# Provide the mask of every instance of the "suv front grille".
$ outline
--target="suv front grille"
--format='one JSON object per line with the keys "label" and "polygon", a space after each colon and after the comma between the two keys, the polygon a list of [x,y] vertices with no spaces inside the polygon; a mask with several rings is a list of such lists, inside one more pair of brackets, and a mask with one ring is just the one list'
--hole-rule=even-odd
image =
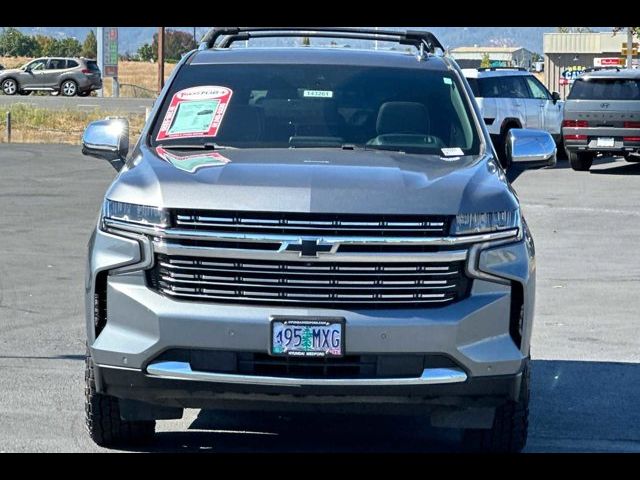
{"label": "suv front grille", "polygon": [[154,267],[147,273],[150,286],[163,294],[182,300],[249,304],[329,307],[333,306],[348,307],[440,307],[456,301],[467,295],[470,283],[465,275],[463,262],[396,263],[283,261],[171,256],[158,253]]}
{"label": "suv front grille", "polygon": [[173,212],[173,224],[178,228],[193,230],[256,234],[297,235],[320,237],[327,236],[414,237],[432,237],[447,236],[449,229],[449,216],[399,215],[343,214],[271,212],[213,211],[191,210],[177,210]]}

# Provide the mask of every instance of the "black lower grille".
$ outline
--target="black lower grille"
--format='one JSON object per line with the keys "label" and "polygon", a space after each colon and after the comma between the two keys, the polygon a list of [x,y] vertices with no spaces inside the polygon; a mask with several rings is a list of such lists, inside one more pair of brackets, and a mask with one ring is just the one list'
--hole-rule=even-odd
{"label": "black lower grille", "polygon": [[178,361],[190,363],[191,370],[214,373],[228,373],[248,375],[299,378],[325,378],[329,379],[346,378],[418,378],[425,368],[456,368],[457,364],[444,355],[398,354],[374,355],[349,355],[337,358],[274,357],[265,353],[204,350],[173,349],[164,352],[153,361]]}
{"label": "black lower grille", "polygon": [[338,305],[342,307],[440,307],[464,298],[468,293],[470,283],[464,273],[463,261],[431,263],[391,263],[288,261],[254,260],[157,255],[154,268],[150,270],[148,279],[151,287],[164,294],[180,300],[265,305],[284,305],[328,307]]}

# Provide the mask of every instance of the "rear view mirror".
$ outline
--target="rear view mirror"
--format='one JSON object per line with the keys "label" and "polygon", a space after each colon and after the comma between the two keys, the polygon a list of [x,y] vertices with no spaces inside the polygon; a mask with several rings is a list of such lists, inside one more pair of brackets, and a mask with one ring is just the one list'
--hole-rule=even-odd
{"label": "rear view mirror", "polygon": [[555,142],[550,134],[546,131],[530,129],[510,129],[507,139],[507,152],[513,165],[518,164],[522,166],[555,166],[557,161],[556,157],[557,149]]}
{"label": "rear view mirror", "polygon": [[85,130],[82,140],[82,154],[108,160],[118,172],[123,166],[129,147],[129,125],[127,119],[117,118],[108,118],[104,120],[95,121],[89,124]]}

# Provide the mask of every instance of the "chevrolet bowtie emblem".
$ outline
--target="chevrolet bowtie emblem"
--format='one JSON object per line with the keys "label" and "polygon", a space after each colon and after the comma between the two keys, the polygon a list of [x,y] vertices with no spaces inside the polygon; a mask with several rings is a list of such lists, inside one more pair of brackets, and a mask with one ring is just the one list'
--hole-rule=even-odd
{"label": "chevrolet bowtie emblem", "polygon": [[319,253],[330,253],[334,244],[322,242],[317,239],[301,239],[298,243],[287,242],[283,242],[279,250],[281,252],[299,252],[300,257],[317,257]]}

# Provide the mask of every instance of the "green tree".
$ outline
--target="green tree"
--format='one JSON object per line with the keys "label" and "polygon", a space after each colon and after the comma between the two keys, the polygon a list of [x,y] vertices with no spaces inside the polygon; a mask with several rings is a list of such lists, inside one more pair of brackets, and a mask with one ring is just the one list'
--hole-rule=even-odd
{"label": "green tree", "polygon": [[38,46],[38,52],[33,56],[47,56],[51,55],[54,48],[55,39],[49,36],[39,34],[34,37],[34,39]]}
{"label": "green tree", "polygon": [[137,52],[137,55],[140,61],[148,61],[153,62],[157,61],[157,52],[155,55],[153,49],[151,45],[146,43],[140,47]]}
{"label": "green tree", "polygon": [[306,36],[302,38],[302,46],[309,46],[311,45],[310,38]]}
{"label": "green tree", "polygon": [[[165,52],[165,62],[178,61],[181,59],[182,55],[197,47],[192,35],[186,32],[168,29],[165,32],[164,46]],[[156,33],[153,37],[153,41],[151,46],[153,51],[153,59],[157,61],[158,55],[158,34]]]}
{"label": "green tree", "polygon": [[80,56],[82,52],[82,44],[75,38],[65,38],[57,40],[55,44],[56,48],[55,49],[56,51],[55,56],[76,57]]}
{"label": "green tree", "polygon": [[84,57],[93,59],[97,58],[97,39],[92,28],[87,35],[84,42],[82,46],[82,50],[81,55]]}
{"label": "green tree", "polygon": [[482,68],[489,68],[491,65],[490,57],[488,53],[484,53],[482,57],[481,63],[480,66]]}
{"label": "green tree", "polygon": [[[628,27],[614,27],[613,30],[614,35],[617,33],[626,33]],[[631,27],[635,36],[640,38],[640,27]]]}
{"label": "green tree", "polygon": [[0,55],[16,57],[14,56],[27,56],[32,57],[38,55],[38,45],[34,38],[24,34],[14,27],[3,28],[0,34]]}

